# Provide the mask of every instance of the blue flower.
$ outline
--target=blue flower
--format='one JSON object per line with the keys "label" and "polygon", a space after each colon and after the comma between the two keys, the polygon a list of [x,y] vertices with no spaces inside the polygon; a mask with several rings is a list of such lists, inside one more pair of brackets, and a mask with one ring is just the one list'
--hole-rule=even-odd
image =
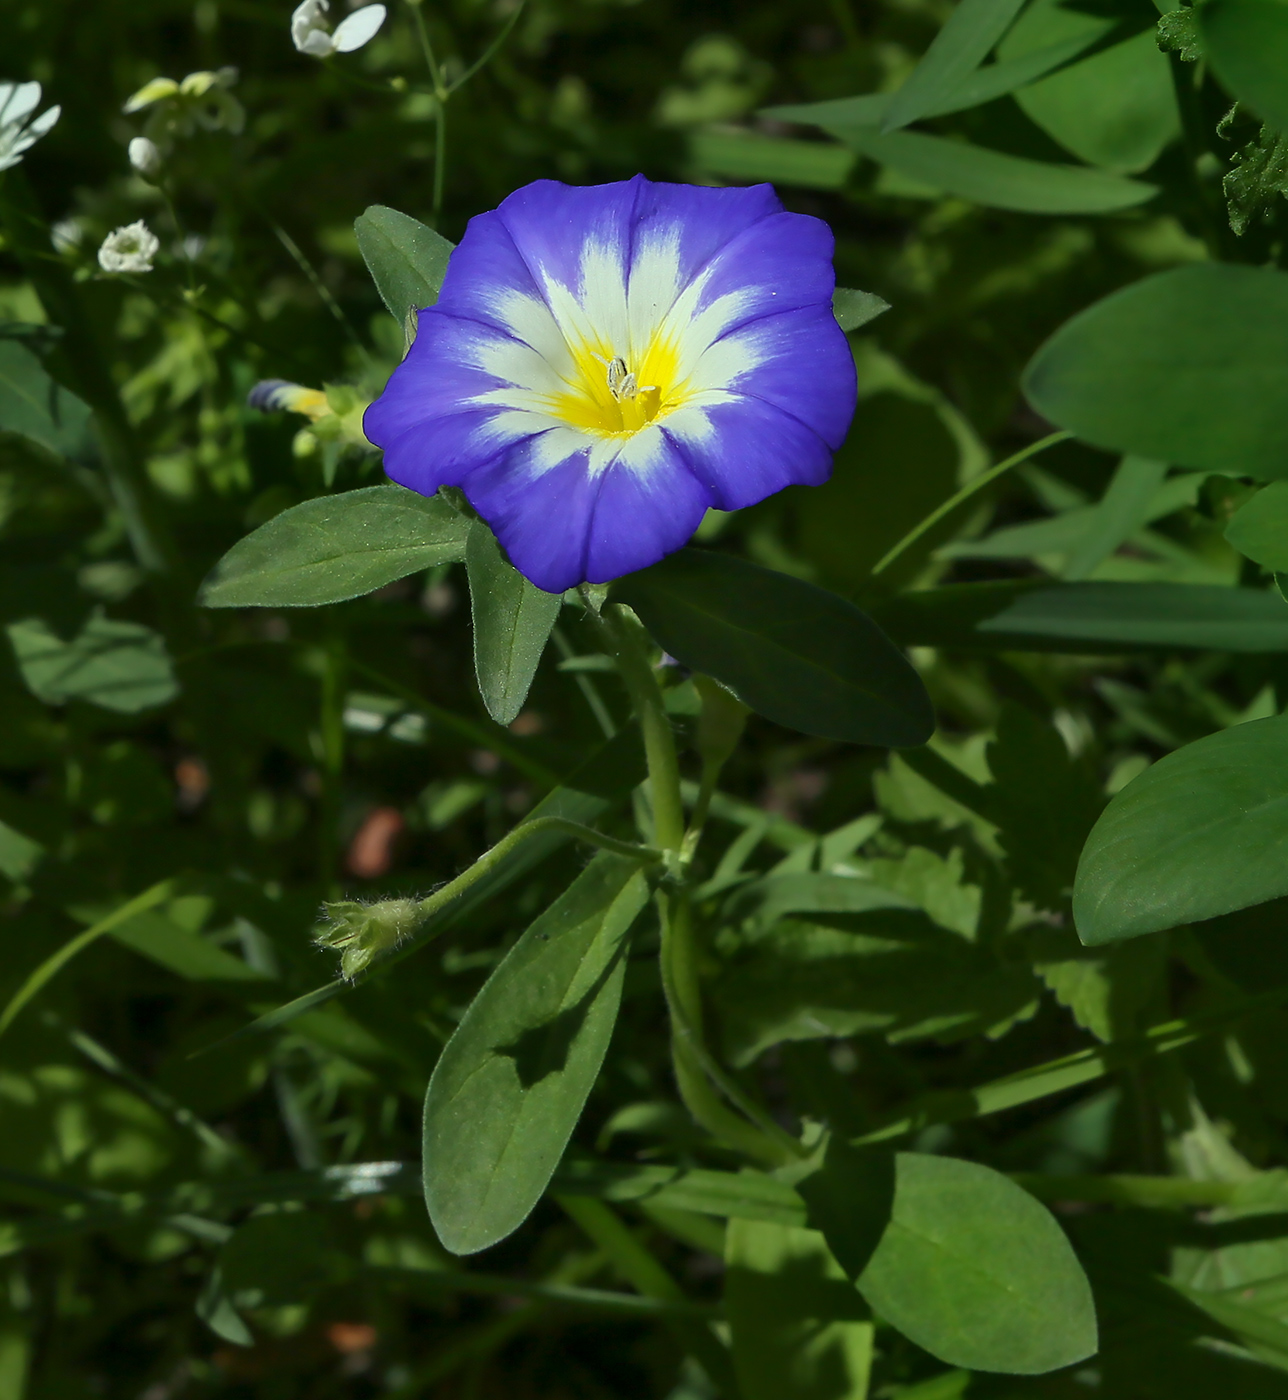
{"label": "blue flower", "polygon": [[636,179],[588,188],[538,180],[471,222],[449,265],[438,303],[420,314],[416,341],[363,422],[367,437],[383,449],[390,478],[427,496],[443,485],[458,486],[496,534],[516,567],[539,587],[555,593],[585,581],[602,583],[653,563],[688,542],[708,507],[734,511],[789,485],[823,483],[855,409],[856,385],[852,353],[831,311],[833,238],[823,221],[785,211],[769,186],[721,189],[656,183]]}

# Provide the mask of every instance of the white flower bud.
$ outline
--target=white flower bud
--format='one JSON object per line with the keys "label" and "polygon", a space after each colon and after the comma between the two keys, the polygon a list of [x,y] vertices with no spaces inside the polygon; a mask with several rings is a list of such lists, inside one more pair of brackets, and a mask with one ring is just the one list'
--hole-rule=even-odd
{"label": "white flower bud", "polygon": [[129,161],[135,170],[145,178],[154,181],[160,173],[163,163],[161,153],[156,143],[146,137],[134,137],[129,143],[128,150]]}
{"label": "white flower bud", "polygon": [[98,262],[105,271],[115,273],[144,273],[152,270],[152,260],[160,248],[159,241],[141,219],[133,224],[118,228],[105,239],[98,252]]}

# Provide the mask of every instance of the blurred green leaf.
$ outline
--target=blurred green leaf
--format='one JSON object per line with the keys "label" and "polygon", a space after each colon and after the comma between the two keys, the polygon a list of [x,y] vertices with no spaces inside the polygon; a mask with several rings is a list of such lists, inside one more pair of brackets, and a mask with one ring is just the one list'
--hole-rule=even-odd
{"label": "blurred green leaf", "polygon": [[1288,132],[1288,9],[1278,0],[1214,0],[1199,11],[1198,23],[1207,55],[1219,78],[1235,98],[1251,107],[1263,119],[1281,132]]}
{"label": "blurred green leaf", "polygon": [[1239,551],[1268,570],[1279,572],[1288,571],[1288,482],[1273,482],[1254,495],[1237,510],[1226,526],[1225,537]]}
{"label": "blurred green leaf", "polygon": [[1094,214],[1134,207],[1154,197],[1157,187],[1097,169],[1053,164],[1008,154],[948,138],[907,131],[878,132],[875,128],[827,123],[826,129],[848,146],[925,187],[991,207],[1037,214]]}
{"label": "blurred green leaf", "polygon": [[1096,1316],[1090,1286],[1064,1234],[1050,1213],[1021,1188],[988,1167],[953,1158],[901,1152],[896,1159],[896,1182],[890,1223],[857,1285],[876,1313],[926,1350],[951,1365],[1010,1374],[1042,1374],[1087,1358],[1097,1350]]}
{"label": "blurred green leaf", "polygon": [[1170,649],[1211,648],[1237,652],[1280,652],[1288,650],[1288,615],[1274,592],[1196,584],[1054,583],[1024,580],[947,586],[908,593],[874,609],[875,618],[901,645],[931,645],[996,650],[1027,650],[1096,654],[1152,648]]}
{"label": "blurred green leaf", "polygon": [[[1180,135],[1180,121],[1168,61],[1158,48],[1153,25],[1015,93],[1017,102],[1034,122],[1081,161],[1117,172],[1133,173],[1150,167],[1168,142]],[[1082,38],[1088,45],[1104,39],[1123,23],[1100,13],[1089,13],[1056,0],[1036,0],[1024,12],[999,46],[999,59],[1015,61],[1056,44]]]}
{"label": "blurred green leaf", "polygon": [[1288,894],[1288,797],[1280,780],[1288,757],[1288,717],[1278,716],[1240,725],[1209,736],[1163,757],[1130,783],[1110,803],[1092,831],[1079,863],[1073,906],[1079,937],[1090,946],[1214,917]]}
{"label": "blurred green leaf", "polygon": [[929,699],[915,670],[865,614],[844,599],[802,581],[723,554],[686,548],[644,571],[615,582],[612,597],[630,605],[666,652],[691,668],[713,676],[759,714],[802,732],[854,743],[906,747],[924,742],[935,726]]}
{"label": "blurred green leaf", "polygon": [[354,221],[354,229],[362,256],[384,303],[401,327],[407,328],[414,313],[436,303],[454,245],[432,229],[409,216],[386,206],[372,205]]}
{"label": "blurred green leaf", "polygon": [[833,311],[839,325],[848,333],[858,329],[890,309],[890,305],[876,294],[837,286],[833,295]]}
{"label": "blurred green leaf", "polygon": [[20,881],[32,872],[44,853],[44,847],[5,822],[0,821],[0,872],[11,881]]}
{"label": "blurred green leaf", "polygon": [[625,965],[626,937],[648,894],[645,880],[635,862],[601,853],[564,894],[527,929],[475,998],[435,1067],[425,1101],[423,1157],[427,1208],[441,1241],[453,1254],[475,1253],[512,1233],[531,1212],[557,1166],[602,1063],[617,1014]]}
{"label": "blurred green leaf", "polygon": [[47,704],[63,704],[70,700],[82,700],[110,710],[130,714],[169,703],[180,691],[162,635],[141,624],[96,616],[89,619],[74,639],[64,642],[42,619],[32,617],[9,625],[7,631],[23,680],[34,694]]}
{"label": "blurred green leaf", "polygon": [[220,1251],[218,1264],[224,1289],[237,1307],[279,1306],[306,1301],[346,1273],[344,1258],[329,1237],[325,1219],[316,1211],[278,1211],[253,1216],[240,1225]]}
{"label": "blurred green leaf", "polygon": [[114,928],[112,934],[116,941],[187,980],[232,982],[263,981],[267,975],[196,932],[179,924],[160,911],[152,910],[138,915]]}
{"label": "blurred green leaf", "polygon": [[918,65],[892,99],[881,124],[882,132],[893,132],[932,113],[947,94],[954,92],[979,66],[1011,25],[1026,0],[962,0],[953,10]]}
{"label": "blurred green leaf", "polygon": [[725,1239],[725,1294],[735,1366],[744,1400],[861,1400],[866,1395],[872,1362],[873,1325],[861,1300],[817,1232],[739,1219],[731,1221]]}
{"label": "blurred green leaf", "polygon": [[84,449],[88,438],[90,411],[82,401],[56,383],[45,370],[39,358],[28,348],[14,339],[0,337],[0,433],[13,433],[30,439],[58,455],[75,455]]}
{"label": "blurred green leaf", "polygon": [[1278,411],[1278,397],[1288,377],[1288,275],[1274,269],[1203,263],[1148,277],[1108,296],[1070,319],[1039,349],[1025,372],[1024,392],[1042,415],[1095,445],[1187,466],[1272,480],[1288,474],[1288,419]]}
{"label": "blurred green leaf", "polygon": [[489,528],[481,521],[473,521],[470,527],[465,554],[470,590],[476,676],[482,698],[490,716],[499,723],[510,724],[522,708],[562,603],[562,595],[545,593],[509,564]]}
{"label": "blurred green leaf", "polygon": [[764,181],[809,189],[838,190],[845,185],[855,162],[854,154],[842,147],[830,144],[718,131],[699,131],[688,137],[689,159],[701,171],[739,181]]}
{"label": "blurred green leaf", "polygon": [[234,545],[217,564],[200,589],[199,602],[204,607],[312,607],[359,597],[417,571],[463,559],[469,522],[440,497],[425,497],[396,485],[383,485],[315,498],[281,512]]}

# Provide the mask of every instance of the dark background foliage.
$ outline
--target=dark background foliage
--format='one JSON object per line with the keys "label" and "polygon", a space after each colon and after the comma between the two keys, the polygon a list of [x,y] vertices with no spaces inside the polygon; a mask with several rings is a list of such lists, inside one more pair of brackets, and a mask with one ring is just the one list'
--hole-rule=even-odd
{"label": "dark background foliage", "polygon": [[[323,66],[290,47],[287,6],[241,0],[95,5],[9,0],[0,12],[0,78],[39,80],[64,114],[5,186],[63,229],[64,252],[39,251],[73,290],[79,317],[48,350],[53,369],[87,343],[104,352],[172,567],[146,579],[89,447],[58,467],[13,437],[0,437],[0,622],[39,617],[66,639],[97,612],[163,632],[181,689],[173,704],[124,713],[78,699],[47,705],[0,647],[0,797],[4,997],[53,951],[128,896],[175,876],[170,897],[79,954],[0,1038],[0,1158],[13,1228],[98,1192],[163,1192],[185,1183],[366,1161],[415,1161],[423,1086],[444,1040],[500,954],[580,867],[561,853],[414,957],[272,1033],[224,1040],[260,1013],[331,979],[334,961],[308,941],[317,906],[330,894],[424,893],[457,872],[601,742],[584,690],[559,656],[592,648],[573,622],[546,656],[526,708],[508,732],[488,722],[475,690],[463,571],[441,568],[332,609],[214,613],[193,606],[198,581],[237,538],[298,500],[383,479],[373,456],[295,436],[302,420],[249,409],[245,394],[264,377],[376,391],[403,348],[361,260],[352,222],[371,203],[432,217],[432,103],[419,92],[419,51],[406,5],[362,52]],[[949,7],[913,0],[733,4],[530,0],[503,49],[449,104],[444,235],[530,180],[731,179],[729,140],[792,141],[769,171],[788,207],[826,219],[836,232],[838,281],[880,294],[893,308],[855,337],[863,402],[831,482],[704,525],[701,540],[878,607],[908,583],[1071,576],[1085,517],[1115,473],[1111,455],[1064,443],[971,501],[876,581],[871,567],[914,523],[983,468],[1048,431],[1018,389],[1024,363],[1069,315],[1122,284],[1234,245],[1169,143],[1148,176],[1165,186],[1158,201],[1101,217],[1013,213],[899,185],[871,161],[838,176],[809,174],[820,135],[756,110],[895,87],[939,29]],[[911,901],[902,922],[810,907],[777,920],[715,887],[703,907],[705,974],[721,1050],[784,1124],[810,1118],[861,1135],[925,1102],[1186,1016],[1217,1014],[1285,981],[1277,904],[1107,951],[1082,949],[1069,922],[1069,892],[1081,844],[1107,797],[1159,756],[1240,720],[1279,712],[1288,678],[1279,657],[1170,650],[1098,656],[919,647],[914,654],[939,711],[938,762],[808,739],[754,718],[713,814],[716,855],[743,834],[745,868],[762,872],[808,847],[814,869],[863,874]],[[463,1266],[442,1254],[417,1197],[388,1193],[269,1211],[252,1201],[221,1211],[195,1204],[0,1257],[0,1393],[17,1397],[668,1397],[705,1395],[673,1334],[655,1323],[434,1283],[449,1268],[523,1281],[616,1287],[614,1270],[552,1201],[493,1252]],[[954,1372],[883,1326],[872,1393],[883,1398],[1282,1396],[1286,1350],[1215,1321],[1160,1280],[1231,1289],[1288,1275],[1281,1227],[1094,1204],[1073,1194],[1059,1208],[1096,1288],[1104,1352],[1080,1369],[1031,1380]],[[1266,1010],[1169,1056],[1126,1051],[1109,1071],[995,1114],[927,1110],[903,1140],[1019,1173],[1166,1173],[1229,1181],[1284,1162],[1288,1077],[1278,1013]],[[623,1016],[575,1145],[611,1160],[731,1165],[678,1108],[647,930],[628,973]],[[1235,478],[1193,476],[1157,511],[1106,540],[1090,576],[1144,582],[1257,583],[1220,532],[1248,488]],[[143,127],[121,104],[148,79],[235,64],[245,130],[198,132],[173,157],[177,218],[127,166],[125,143]],[[720,1297],[720,1227],[708,1218],[632,1212],[629,1222],[697,1300]],[[1067,164],[1072,158],[1009,97],[934,124],[1000,150]],[[469,64],[510,14],[504,5],[457,0],[423,10],[438,55]],[[92,256],[107,232],[143,216],[163,239],[163,257],[148,278],[102,279]],[[55,322],[13,237],[0,252],[0,323]],[[618,723],[627,707],[611,676],[587,675]],[[1153,27],[1153,9],[1108,6],[1134,32]],[[1201,94],[1211,129],[1224,105],[1211,83]],[[675,711],[682,733],[693,710],[677,677]],[[1274,251],[1275,222],[1248,235]]]}

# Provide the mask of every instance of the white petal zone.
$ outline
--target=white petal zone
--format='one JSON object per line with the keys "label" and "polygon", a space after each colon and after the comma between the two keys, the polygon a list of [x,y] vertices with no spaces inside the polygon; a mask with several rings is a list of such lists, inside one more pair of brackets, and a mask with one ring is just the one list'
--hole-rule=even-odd
{"label": "white petal zone", "polygon": [[348,16],[336,27],[332,39],[336,51],[346,53],[355,51],[369,42],[383,25],[386,15],[386,7],[382,4],[372,4],[357,10]]}
{"label": "white petal zone", "polygon": [[594,476],[616,463],[641,473],[666,457],[659,425],[649,425],[629,437],[608,437],[570,426],[550,412],[550,399],[576,385],[577,369],[571,346],[585,344],[638,361],[657,335],[675,346],[677,383],[686,389],[684,405],[665,415],[666,431],[690,447],[709,443],[714,430],[704,410],[736,400],[738,383],[773,355],[772,336],[761,333],[757,322],[727,333],[755,305],[756,293],[750,288],[726,294],[698,309],[719,257],[686,286],[681,286],[679,230],[652,230],[639,243],[628,271],[624,269],[624,249],[601,238],[588,237],[579,260],[579,286],[573,290],[537,268],[543,297],[511,287],[498,288],[487,307],[510,335],[482,333],[462,339],[460,358],[505,385],[469,398],[470,405],[499,410],[479,430],[480,445],[498,449],[522,439],[533,439],[527,468],[541,475],[576,453],[589,449],[588,471]]}
{"label": "white petal zone", "polygon": [[40,99],[42,88],[39,82],[32,81],[24,83],[0,83],[0,124],[20,123],[36,106]]}

